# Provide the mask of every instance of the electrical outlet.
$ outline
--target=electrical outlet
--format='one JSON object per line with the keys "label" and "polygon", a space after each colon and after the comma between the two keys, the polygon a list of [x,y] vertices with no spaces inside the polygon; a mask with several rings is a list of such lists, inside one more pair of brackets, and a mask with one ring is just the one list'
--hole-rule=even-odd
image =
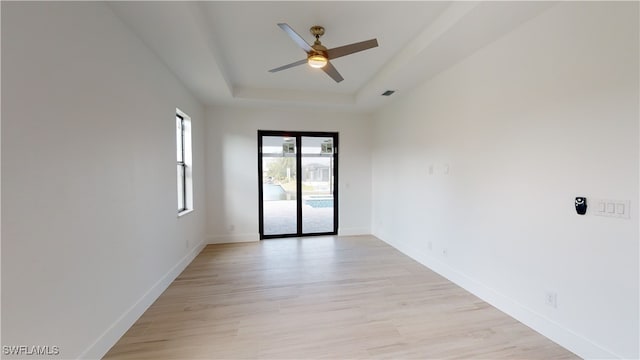
{"label": "electrical outlet", "polygon": [[229,228],[228,226],[230,232],[233,232],[235,229],[235,227],[232,223],[230,226],[229,224]]}
{"label": "electrical outlet", "polygon": [[430,252],[433,248],[432,243],[430,240],[427,244],[428,250],[430,250]]}
{"label": "electrical outlet", "polygon": [[447,248],[443,248],[442,251],[442,255],[446,257],[447,255],[448,257],[448,250]]}
{"label": "electrical outlet", "polygon": [[557,308],[557,294],[558,293],[549,291],[545,293],[545,301],[546,305],[551,306],[549,307]]}

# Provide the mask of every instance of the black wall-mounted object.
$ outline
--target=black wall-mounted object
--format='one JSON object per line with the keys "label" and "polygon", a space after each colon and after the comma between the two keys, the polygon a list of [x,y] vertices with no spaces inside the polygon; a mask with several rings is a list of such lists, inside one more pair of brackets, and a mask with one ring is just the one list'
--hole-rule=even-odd
{"label": "black wall-mounted object", "polygon": [[586,213],[587,207],[587,199],[584,197],[576,197],[575,200],[575,206],[577,214],[582,215],[584,215]]}

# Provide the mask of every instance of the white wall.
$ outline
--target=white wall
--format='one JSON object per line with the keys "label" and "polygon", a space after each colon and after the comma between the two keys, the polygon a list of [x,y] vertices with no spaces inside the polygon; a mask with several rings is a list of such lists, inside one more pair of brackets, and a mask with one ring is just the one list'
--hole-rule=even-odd
{"label": "white wall", "polygon": [[[639,318],[638,254],[639,164],[638,3],[561,3],[409,93],[374,115],[372,233],[467,288],[581,356],[638,358]],[[575,214],[573,202],[575,196],[631,200],[631,220]],[[545,304],[545,292],[557,292],[557,309]]]}
{"label": "white wall", "polygon": [[[114,15],[104,3],[12,3],[2,2],[2,345],[47,345],[60,347],[60,358],[99,357],[111,346],[201,248],[205,238],[205,203],[197,200],[204,197],[204,109],[160,62]],[[193,120],[196,211],[177,219],[175,133],[175,107],[190,115]]]}
{"label": "white wall", "polygon": [[317,110],[257,108],[239,108],[218,106],[207,108],[206,140],[208,225],[208,237],[210,243],[246,241],[259,240],[258,218],[257,130],[322,131],[339,131],[339,235],[370,234],[371,173],[370,148],[370,118],[366,115],[324,111]]}

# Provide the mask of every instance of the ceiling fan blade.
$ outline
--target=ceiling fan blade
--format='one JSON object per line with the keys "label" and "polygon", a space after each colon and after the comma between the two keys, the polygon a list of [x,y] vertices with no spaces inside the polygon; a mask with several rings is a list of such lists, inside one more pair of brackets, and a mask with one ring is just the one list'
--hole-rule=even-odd
{"label": "ceiling fan blade", "polygon": [[308,60],[307,59],[303,59],[286,65],[280,66],[280,67],[269,70],[269,72],[276,72],[284,70],[307,63]]}
{"label": "ceiling fan blade", "polygon": [[290,36],[304,51],[308,53],[312,51],[313,50],[311,46],[298,34],[287,24],[285,23],[278,23],[278,26]]}
{"label": "ceiling fan blade", "polygon": [[329,59],[335,59],[343,56],[362,51],[372,48],[379,46],[378,45],[377,39],[373,39],[364,41],[343,46],[330,49],[327,50],[327,55]]}
{"label": "ceiling fan blade", "polygon": [[331,63],[332,62],[327,62],[327,64],[321,69],[334,80],[339,83],[340,82],[344,79],[336,69]]}

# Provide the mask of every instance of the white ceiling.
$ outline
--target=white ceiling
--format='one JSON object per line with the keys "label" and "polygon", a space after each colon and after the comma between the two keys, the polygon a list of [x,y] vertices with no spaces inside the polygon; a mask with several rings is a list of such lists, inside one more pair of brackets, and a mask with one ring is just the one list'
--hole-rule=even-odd
{"label": "white ceiling", "polygon": [[[200,101],[206,104],[239,104],[249,106],[257,103],[331,107],[359,111],[370,111],[391,99],[379,95],[387,89],[396,90],[400,93],[448,68],[552,5],[548,2],[451,2],[417,1],[368,2],[288,1],[280,2],[205,1],[201,2],[114,2],[108,3],[114,11],[168,67]],[[331,61],[346,80],[336,83],[322,71],[303,65],[276,73],[268,73],[270,69],[305,58],[305,53],[276,25],[281,22],[287,23],[311,44],[314,39],[308,29],[313,25],[325,26],[326,32],[320,41],[329,48],[376,38],[380,46]]]}

